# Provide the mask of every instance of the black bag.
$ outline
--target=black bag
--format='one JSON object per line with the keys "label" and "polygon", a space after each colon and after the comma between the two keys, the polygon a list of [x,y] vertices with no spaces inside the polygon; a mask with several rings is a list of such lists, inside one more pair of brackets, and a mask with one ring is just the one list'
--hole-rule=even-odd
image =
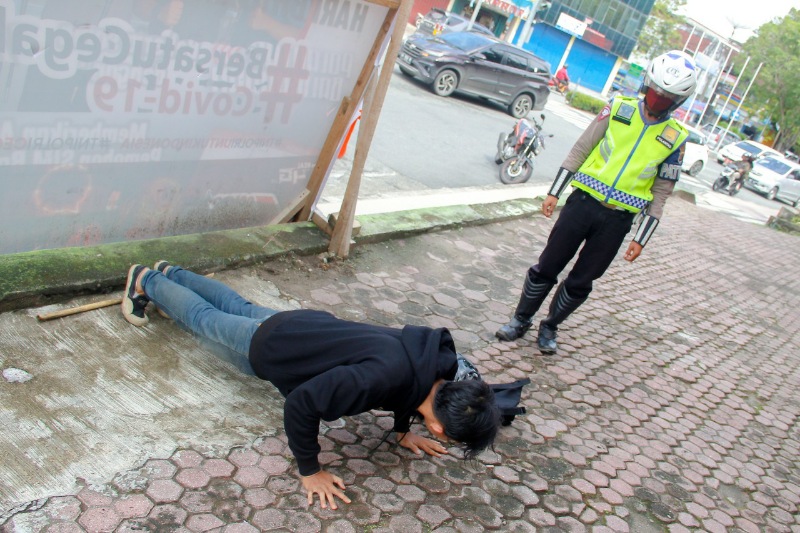
{"label": "black bag", "polygon": [[523,387],[530,383],[530,379],[526,378],[514,382],[505,384],[489,384],[491,389],[494,391],[496,404],[501,412],[502,425],[506,426],[510,425],[516,416],[526,413],[525,407],[519,405],[520,400]]}
{"label": "black bag", "polygon": [[[495,402],[501,413],[502,426],[506,426],[510,425],[516,416],[526,413],[525,407],[519,406],[522,390],[524,386],[530,383],[530,379],[526,378],[514,382],[505,384],[489,384],[495,395]],[[468,380],[473,379],[482,379],[476,368],[462,354],[457,353],[458,370],[454,381]]]}

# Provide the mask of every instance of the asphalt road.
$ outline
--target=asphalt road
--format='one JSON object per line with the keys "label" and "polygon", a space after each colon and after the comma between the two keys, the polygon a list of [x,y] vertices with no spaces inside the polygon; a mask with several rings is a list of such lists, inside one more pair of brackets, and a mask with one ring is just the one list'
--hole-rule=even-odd
{"label": "asphalt road", "polygon": [[[370,149],[360,191],[360,196],[385,195],[393,192],[470,187],[501,186],[498,176],[498,167],[494,162],[497,140],[501,132],[509,132],[516,122],[500,104],[478,98],[456,95],[447,98],[436,96],[427,85],[405,75],[395,68]],[[544,132],[554,136],[547,139],[545,150],[537,159],[530,185],[549,184],[575,141],[592,116],[566,106],[562,95],[551,93],[544,110],[534,113],[545,115]],[[722,169],[711,152],[707,166],[697,177],[683,173],[678,188],[691,192],[713,205],[724,203],[726,211],[746,213],[744,217],[762,221],[785,205],[744,189],[733,199],[711,191],[711,185]],[[356,142],[351,142],[344,158],[334,166],[323,195],[342,195],[347,182]]]}
{"label": "asphalt road", "polygon": [[[401,176],[411,177],[427,188],[449,188],[482,186],[499,184],[498,166],[493,162],[499,133],[510,131],[516,122],[499,104],[476,98],[457,95],[445,98],[434,95],[429,87],[402,74],[396,69],[387,93],[368,159],[379,162]],[[545,109],[544,132],[555,136],[547,139],[546,149],[538,159],[531,183],[548,183],[582,130]]]}

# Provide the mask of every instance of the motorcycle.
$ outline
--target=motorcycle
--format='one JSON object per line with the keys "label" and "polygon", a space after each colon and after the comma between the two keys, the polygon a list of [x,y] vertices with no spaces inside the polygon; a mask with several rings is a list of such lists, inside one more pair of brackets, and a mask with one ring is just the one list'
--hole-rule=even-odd
{"label": "motorcycle", "polygon": [[509,134],[501,133],[498,140],[495,163],[500,165],[499,174],[500,181],[505,184],[516,184],[523,183],[529,180],[533,172],[534,160],[541,152],[545,148],[544,137],[553,137],[552,133],[548,135],[543,134],[542,128],[546,115],[540,114],[541,123],[533,117],[532,124],[525,118],[519,120]]}
{"label": "motorcycle", "polygon": [[548,87],[551,91],[555,91],[563,95],[567,93],[569,89],[569,82],[561,80],[556,79],[555,77],[551,77],[548,83]]}
{"label": "motorcycle", "polygon": [[714,182],[712,185],[712,190],[726,193],[731,196],[736,195],[742,187],[742,180],[740,178],[741,175],[738,166],[734,163],[729,162],[724,167],[718,178]]}

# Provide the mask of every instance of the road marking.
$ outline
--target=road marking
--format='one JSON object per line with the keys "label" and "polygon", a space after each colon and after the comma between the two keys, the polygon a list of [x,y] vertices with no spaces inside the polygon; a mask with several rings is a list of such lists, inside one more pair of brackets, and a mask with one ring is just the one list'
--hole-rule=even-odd
{"label": "road marking", "polygon": [[545,111],[549,112],[584,130],[589,125],[596,115],[588,112],[576,109],[566,104],[562,97],[551,94],[545,106]]}

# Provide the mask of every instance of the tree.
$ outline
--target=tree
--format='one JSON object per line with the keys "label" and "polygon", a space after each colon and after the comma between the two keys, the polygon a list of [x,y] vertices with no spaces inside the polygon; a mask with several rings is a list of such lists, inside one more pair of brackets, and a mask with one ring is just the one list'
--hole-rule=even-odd
{"label": "tree", "polygon": [[789,149],[796,144],[800,135],[800,10],[792,8],[787,16],[765,24],[758,28],[755,36],[750,38],[744,45],[744,53],[751,57],[751,64],[763,64],[758,76],[752,85],[751,94],[755,104],[750,107],[763,107],[766,113],[778,127],[778,134],[775,139],[774,147],[781,151]]}
{"label": "tree", "polygon": [[680,8],[686,4],[686,0],[656,0],[652,10],[640,34],[637,44],[638,53],[645,57],[654,57],[670,50],[683,48],[683,39],[677,28],[686,21],[682,16],[676,14]]}

